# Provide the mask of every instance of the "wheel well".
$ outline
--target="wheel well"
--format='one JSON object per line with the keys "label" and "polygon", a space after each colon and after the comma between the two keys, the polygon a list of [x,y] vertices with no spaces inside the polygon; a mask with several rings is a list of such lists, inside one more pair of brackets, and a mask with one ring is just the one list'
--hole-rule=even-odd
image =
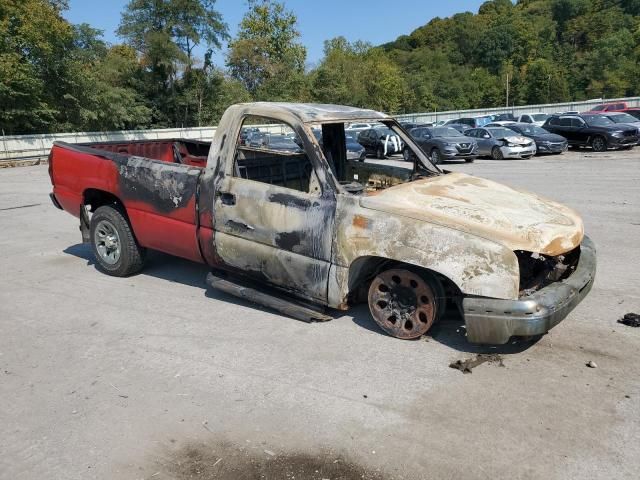
{"label": "wheel well", "polygon": [[117,196],[109,192],[97,189],[88,189],[83,192],[83,205],[90,205],[90,211],[94,213],[97,208],[107,205],[113,205],[119,207],[124,213],[125,209],[123,204]]}
{"label": "wheel well", "polygon": [[422,271],[436,277],[440,282],[445,291],[445,295],[448,299],[455,300],[461,298],[462,294],[459,288],[452,280],[436,271],[426,268],[410,264],[381,257],[371,256],[357,258],[352,264],[349,269],[348,284],[350,303],[360,303],[366,301],[369,286],[374,277],[380,272],[392,268],[404,267],[409,268],[415,271]]}

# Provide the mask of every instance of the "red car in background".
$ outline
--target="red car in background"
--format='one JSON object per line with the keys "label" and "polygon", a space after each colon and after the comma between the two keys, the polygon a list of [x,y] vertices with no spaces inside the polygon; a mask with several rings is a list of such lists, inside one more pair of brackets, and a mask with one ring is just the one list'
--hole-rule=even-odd
{"label": "red car in background", "polygon": [[622,111],[628,108],[627,104],[624,102],[616,102],[614,103],[608,103],[595,105],[592,109],[587,112],[582,113],[600,113],[616,111]]}

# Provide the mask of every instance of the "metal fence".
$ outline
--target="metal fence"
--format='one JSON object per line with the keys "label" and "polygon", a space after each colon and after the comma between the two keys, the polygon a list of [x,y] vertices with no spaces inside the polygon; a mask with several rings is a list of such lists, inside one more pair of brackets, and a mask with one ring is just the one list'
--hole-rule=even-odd
{"label": "metal fence", "polygon": [[640,97],[627,97],[607,100],[597,99],[585,101],[521,106],[502,107],[478,109],[420,113],[397,115],[396,118],[413,122],[433,122],[463,117],[471,117],[504,113],[511,113],[517,117],[522,114],[529,113],[558,113],[570,111],[577,111],[581,112],[588,111],[596,105],[604,103],[613,103],[624,102],[630,107],[640,107]]}
{"label": "metal fence", "polygon": [[[2,141],[0,145],[0,162],[26,160],[46,157],[54,141],[61,141],[72,143],[165,139],[180,138],[211,141],[217,127],[195,127],[190,128],[158,129],[148,130],[47,134],[36,135],[2,136]],[[416,113],[412,114],[398,115],[398,119],[416,122],[432,122],[467,116],[471,117],[491,114],[512,113],[517,116],[523,113],[552,113],[568,111],[587,111],[597,104],[604,103],[626,102],[629,106],[640,107],[640,97],[618,98],[620,99],[595,100],[549,104],[452,111]]]}

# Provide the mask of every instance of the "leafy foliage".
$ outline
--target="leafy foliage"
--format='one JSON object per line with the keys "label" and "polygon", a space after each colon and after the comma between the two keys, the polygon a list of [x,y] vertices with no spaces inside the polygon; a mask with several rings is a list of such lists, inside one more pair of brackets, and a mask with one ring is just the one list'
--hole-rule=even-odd
{"label": "leafy foliage", "polygon": [[511,92],[509,104],[525,104],[639,95],[640,51],[638,47],[640,38],[640,2],[609,0],[519,0],[515,4],[508,0],[492,0],[484,3],[477,14],[464,13],[445,19],[437,18],[407,35],[381,47],[400,67],[416,95],[416,109],[480,108],[505,104],[506,76],[509,73]]}
{"label": "leafy foliage", "polygon": [[240,23],[237,38],[230,43],[227,65],[233,78],[241,82],[249,93],[259,99],[288,100],[298,99],[304,95],[305,85],[304,66],[306,58],[306,49],[298,41],[300,34],[296,28],[297,19],[293,13],[286,10],[283,3],[269,0],[248,0],[249,10]]}
{"label": "leafy foliage", "polygon": [[[213,0],[128,0],[117,32],[125,43],[111,46],[102,39],[102,32],[86,24],[72,25],[61,16],[68,7],[68,0],[0,0],[0,127],[6,134],[74,130],[107,130],[216,124],[228,104],[253,100],[308,101],[354,105],[393,113],[490,107],[505,104],[507,74],[510,88],[509,104],[527,104],[640,95],[640,0],[488,0],[475,13],[463,12],[448,18],[436,18],[410,33],[380,47],[339,37],[325,41],[324,56],[313,69],[308,69],[306,49],[301,43],[295,14],[278,0],[247,0],[248,9],[240,23],[236,37],[230,41],[226,25]],[[225,69],[212,65],[213,52],[229,40]]]}

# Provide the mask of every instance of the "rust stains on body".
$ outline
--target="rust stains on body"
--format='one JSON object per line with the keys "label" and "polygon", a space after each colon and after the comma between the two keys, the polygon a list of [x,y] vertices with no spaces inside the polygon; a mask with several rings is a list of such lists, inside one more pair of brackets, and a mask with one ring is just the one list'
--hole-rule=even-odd
{"label": "rust stains on body", "polygon": [[582,221],[578,214],[569,208],[556,202],[494,182],[460,173],[452,173],[396,186],[382,191],[374,197],[364,197],[361,202],[363,207],[395,215],[405,216],[469,233],[503,244],[511,250],[522,250],[555,256],[571,250],[580,244],[584,234]]}

